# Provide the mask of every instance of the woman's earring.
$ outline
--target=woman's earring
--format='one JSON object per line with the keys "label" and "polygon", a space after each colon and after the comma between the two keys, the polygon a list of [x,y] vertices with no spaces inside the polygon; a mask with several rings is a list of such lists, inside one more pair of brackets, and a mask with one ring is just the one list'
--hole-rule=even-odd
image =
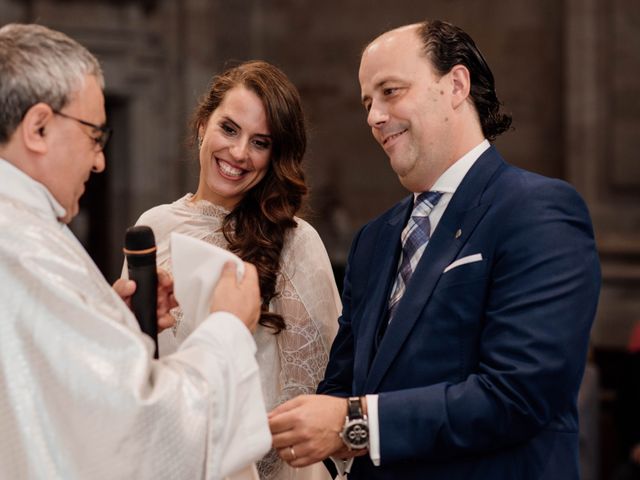
{"label": "woman's earring", "polygon": [[197,139],[198,148],[200,149],[202,147],[203,141],[202,137],[198,136]]}

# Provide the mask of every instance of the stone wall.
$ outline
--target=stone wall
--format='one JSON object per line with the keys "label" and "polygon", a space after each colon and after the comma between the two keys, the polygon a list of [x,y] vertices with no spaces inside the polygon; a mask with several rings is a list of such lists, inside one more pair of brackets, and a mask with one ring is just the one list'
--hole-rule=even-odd
{"label": "stone wall", "polygon": [[427,2],[396,0],[393,4],[360,0],[235,0],[229,3],[218,0],[0,0],[0,24],[12,21],[37,21],[73,35],[98,55],[105,69],[109,113],[116,133],[109,151],[107,171],[98,190],[75,227],[82,238],[98,224],[107,225],[99,262],[110,280],[119,273],[122,232],[140,213],[154,204],[167,202],[196,187],[197,170],[192,153],[184,144],[186,120],[198,96],[203,93],[212,74],[222,68],[228,60],[263,58],[281,67],[301,90],[308,119],[310,137],[307,170],[312,192],[306,216],[319,230],[337,267],[344,263],[351,237],[358,227],[406,194],[391,170],[385,155],[371,137],[360,102],[357,78],[360,50],[376,35],[391,27],[428,18],[444,18],[461,26],[473,36],[493,70],[501,99],[514,118],[515,130],[498,139],[497,146],[510,163],[551,176],[568,179],[580,190],[592,211],[603,264],[603,290],[593,340],[595,347],[622,349],[631,327],[640,317],[640,168],[635,153],[640,127],[640,56],[640,4],[627,0],[483,0],[434,0]]}

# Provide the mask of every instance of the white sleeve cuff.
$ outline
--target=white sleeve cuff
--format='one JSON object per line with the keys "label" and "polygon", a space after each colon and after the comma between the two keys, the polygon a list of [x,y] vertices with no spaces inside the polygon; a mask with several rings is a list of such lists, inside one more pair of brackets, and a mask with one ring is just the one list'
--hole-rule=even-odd
{"label": "white sleeve cuff", "polygon": [[366,395],[369,432],[369,455],[374,465],[379,467],[380,463],[380,441],[379,432],[378,409],[378,395]]}

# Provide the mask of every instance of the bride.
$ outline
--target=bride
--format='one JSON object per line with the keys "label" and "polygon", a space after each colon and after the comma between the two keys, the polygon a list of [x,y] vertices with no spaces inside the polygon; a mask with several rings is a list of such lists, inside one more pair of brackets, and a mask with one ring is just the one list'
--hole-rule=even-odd
{"label": "bride", "polygon": [[[170,204],[157,206],[144,213],[136,223],[153,227],[158,245],[158,265],[171,271],[169,240],[170,232],[180,232],[228,249],[257,267],[263,304],[259,327],[255,335],[257,354],[265,402],[269,410],[296,395],[314,393],[324,374],[330,346],[337,329],[337,320],[341,306],[327,253],[316,231],[305,221],[295,216],[307,191],[302,168],[302,161],[306,146],[304,119],[297,90],[279,69],[263,61],[251,61],[230,69],[215,77],[207,93],[196,108],[192,124],[194,138],[198,145],[200,168],[199,185],[194,195],[190,193]],[[259,476],[265,480],[314,479],[330,479],[322,463],[296,470],[281,461],[273,450],[258,463]],[[176,326],[159,334],[160,356],[172,353],[191,331],[181,321],[181,309],[175,309]]]}

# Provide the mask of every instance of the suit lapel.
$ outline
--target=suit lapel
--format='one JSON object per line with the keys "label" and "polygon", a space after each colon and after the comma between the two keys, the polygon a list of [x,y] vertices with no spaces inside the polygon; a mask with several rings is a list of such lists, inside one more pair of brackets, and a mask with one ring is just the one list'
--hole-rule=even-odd
{"label": "suit lapel", "polygon": [[375,338],[379,322],[385,320],[389,291],[394,280],[400,249],[400,236],[413,205],[413,196],[409,196],[399,204],[388,221],[382,225],[371,258],[372,265],[367,283],[366,292],[369,292],[369,298],[362,316],[362,322],[357,337],[359,343],[354,361],[354,374],[355,392],[361,391],[364,385],[375,350]]}
{"label": "suit lapel", "polygon": [[[454,259],[490,206],[490,199],[482,199],[482,195],[490,179],[504,163],[492,146],[479,158],[460,184],[433,234],[426,249],[396,310],[393,321],[384,337],[374,358],[365,385],[365,392],[375,392],[387,370],[405,342],[429,299],[443,271]],[[456,238],[458,230],[460,235]]]}

